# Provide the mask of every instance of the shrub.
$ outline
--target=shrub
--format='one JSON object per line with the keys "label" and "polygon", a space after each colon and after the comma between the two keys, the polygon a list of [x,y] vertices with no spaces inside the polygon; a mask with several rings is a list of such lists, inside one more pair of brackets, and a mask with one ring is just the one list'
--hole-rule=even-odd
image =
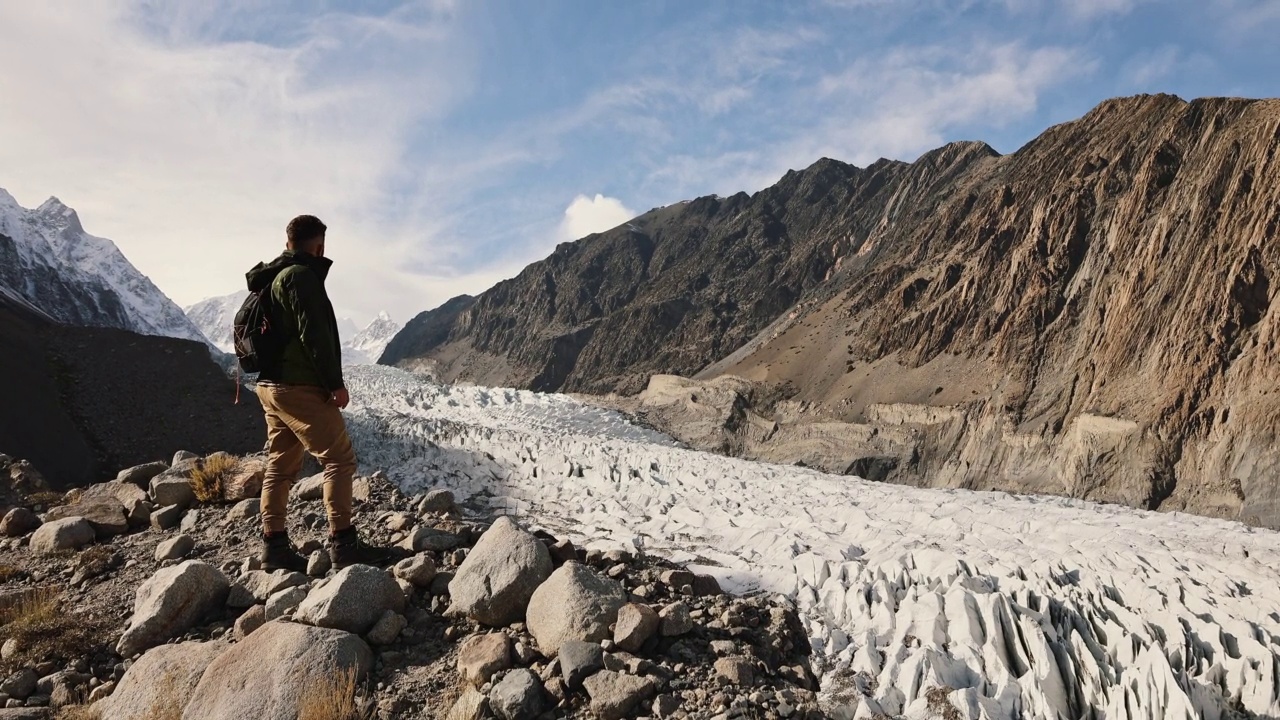
{"label": "shrub", "polygon": [[205,503],[222,501],[224,495],[224,483],[230,479],[238,469],[240,462],[236,457],[225,453],[217,453],[199,460],[191,474],[190,484],[198,500]]}
{"label": "shrub", "polygon": [[355,667],[345,671],[328,676],[316,684],[314,688],[309,688],[299,703],[299,720],[360,720],[361,715],[357,698],[358,686]]}
{"label": "shrub", "polygon": [[0,643],[13,638],[17,643],[17,652],[3,663],[3,670],[7,672],[49,661],[65,663],[94,654],[110,645],[110,627],[100,619],[70,612],[61,606],[57,589],[45,587],[17,594],[0,607]]}

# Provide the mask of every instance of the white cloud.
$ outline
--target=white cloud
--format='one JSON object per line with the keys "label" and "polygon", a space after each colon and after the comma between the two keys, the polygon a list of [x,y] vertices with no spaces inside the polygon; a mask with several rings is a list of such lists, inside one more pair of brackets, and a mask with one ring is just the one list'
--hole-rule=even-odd
{"label": "white cloud", "polygon": [[597,193],[593,198],[583,195],[576,196],[566,209],[560,227],[561,238],[565,240],[578,239],[590,234],[609,230],[635,217],[636,213],[625,206],[620,200]]}

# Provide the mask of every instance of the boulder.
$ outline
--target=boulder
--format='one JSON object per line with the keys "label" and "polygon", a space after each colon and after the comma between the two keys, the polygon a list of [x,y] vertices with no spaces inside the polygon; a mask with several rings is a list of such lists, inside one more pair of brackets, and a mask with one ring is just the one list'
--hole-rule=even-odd
{"label": "boulder", "polygon": [[155,510],[155,506],[146,498],[139,500],[132,499],[125,502],[124,507],[128,524],[130,529],[135,529],[144,528],[150,525],[152,512]]}
{"label": "boulder", "polygon": [[54,717],[52,710],[46,707],[18,707],[13,707],[0,709],[0,720],[50,720]]}
{"label": "boulder", "polygon": [[467,638],[460,644],[457,659],[457,667],[464,680],[478,688],[488,682],[492,676],[513,666],[510,639],[504,633],[490,633]]}
{"label": "boulder", "polygon": [[132,483],[123,483],[116,481],[99,483],[84,489],[80,499],[104,497],[114,498],[123,505],[127,505],[133,501],[149,499],[146,490]]}
{"label": "boulder", "polygon": [[603,670],[585,680],[584,685],[591,699],[590,708],[595,715],[602,720],[619,720],[630,715],[639,704],[654,693],[655,689],[652,680],[607,670]]}
{"label": "boulder", "polygon": [[229,646],[225,642],[188,642],[164,645],[151,649],[129,667],[121,679],[114,693],[97,706],[102,712],[102,720],[150,720],[180,717],[206,668]]}
{"label": "boulder", "polygon": [[637,652],[652,637],[658,632],[660,625],[660,619],[656,611],[647,605],[635,603],[628,603],[619,610],[615,626],[613,640],[622,649],[629,652]]}
{"label": "boulder", "polygon": [[716,578],[709,575],[695,574],[693,580],[692,585],[693,593],[698,596],[714,596],[722,594],[722,590]]}
{"label": "boulder", "polygon": [[180,450],[175,452],[171,464],[174,468],[181,466],[189,466],[199,459],[199,455],[185,450]]}
{"label": "boulder", "polygon": [[122,470],[117,474],[116,482],[133,485],[141,489],[148,488],[151,480],[158,475],[168,470],[169,466],[163,462],[153,462]]}
{"label": "boulder", "polygon": [[42,522],[36,514],[27,508],[18,507],[8,511],[0,521],[0,534],[9,537],[21,537],[39,528]]}
{"label": "boulder", "polygon": [[12,698],[25,699],[35,693],[38,687],[39,677],[32,668],[23,668],[4,679],[0,684],[0,692]]}
{"label": "boulder", "polygon": [[226,516],[227,521],[241,521],[254,520],[258,518],[260,514],[261,502],[260,498],[249,498],[240,501],[229,510]]}
{"label": "boulder", "polygon": [[489,717],[488,708],[488,701],[485,695],[471,687],[466,687],[457,699],[447,715],[445,720],[484,720]]}
{"label": "boulder", "polygon": [[235,472],[229,477],[223,481],[223,500],[230,502],[238,502],[254,498],[260,497],[265,474],[265,462],[258,460],[245,460],[240,462]]}
{"label": "boulder", "polygon": [[313,551],[310,555],[308,559],[306,574],[311,577],[324,577],[330,570],[332,566],[332,561],[327,551],[321,549]]}
{"label": "boulder", "polygon": [[274,620],[296,610],[308,594],[308,590],[302,587],[294,586],[279,591],[269,597],[265,605],[265,621]]}
{"label": "boulder", "polygon": [[370,643],[377,645],[390,645],[396,640],[407,625],[407,618],[392,610],[387,610],[366,636]]}
{"label": "boulder", "polygon": [[577,689],[587,677],[604,668],[604,654],[601,644],[571,640],[563,643],[560,648],[557,660],[565,683],[570,689]]}
{"label": "boulder", "polygon": [[177,506],[184,510],[196,504],[197,499],[190,483],[189,475],[171,469],[157,476],[150,481],[150,497],[155,504],[161,506]]}
{"label": "boulder", "polygon": [[181,559],[185,557],[195,548],[195,540],[188,535],[180,534],[170,539],[159,543],[155,552],[155,561],[160,562]]}
{"label": "boulder", "polygon": [[661,624],[661,634],[666,637],[680,636],[692,631],[695,625],[690,613],[688,606],[681,602],[676,602],[665,606],[659,613]]}
{"label": "boulder", "polygon": [[340,684],[346,676],[356,681],[367,673],[373,663],[370,648],[359,637],[343,631],[278,621],[266,624],[221,654],[208,666],[186,706],[199,712],[187,715],[204,720],[297,720],[301,717],[310,717],[305,700],[307,695],[318,696],[317,689]]}
{"label": "boulder", "polygon": [[315,500],[319,500],[323,498],[324,478],[323,472],[306,478],[294,484],[290,490],[290,498],[304,501]]}
{"label": "boulder", "polygon": [[750,686],[754,684],[754,667],[749,659],[742,657],[725,657],[717,660],[714,664],[714,669],[717,676],[724,683],[740,686]]}
{"label": "boulder", "polygon": [[[49,697],[51,707],[61,707],[75,704],[83,697],[82,690],[88,683],[92,676],[72,670],[62,670],[40,679],[38,687],[38,693]],[[87,688],[83,692],[87,695]]]}
{"label": "boulder", "polygon": [[153,529],[163,531],[178,526],[184,509],[179,505],[161,506],[150,513],[150,525]]}
{"label": "boulder", "polygon": [[456,534],[426,526],[420,526],[415,528],[401,544],[404,549],[410,552],[422,552],[426,551],[441,552],[457,549],[465,544],[465,539]]}
{"label": "boulder", "polygon": [[128,529],[128,518],[121,502],[112,495],[83,496],[75,503],[52,508],[45,515],[46,522],[75,517],[84,518],[93,529],[97,537],[105,538],[125,533]]}
{"label": "boulder", "polygon": [[182,533],[193,533],[198,527],[201,516],[201,510],[193,508],[186,511],[183,515],[179,523],[179,528]]}
{"label": "boulder", "polygon": [[257,602],[265,602],[274,595],[282,590],[307,584],[310,580],[308,576],[304,574],[281,569],[269,572],[261,570],[251,571],[243,574],[235,584],[243,587]]}
{"label": "boulder", "polygon": [[429,587],[437,574],[437,568],[434,561],[428,556],[419,554],[396,563],[393,571],[395,576],[405,580],[417,587]]}
{"label": "boulder", "polygon": [[362,565],[351,565],[312,590],[296,611],[295,618],[300,622],[321,627],[338,629],[363,635],[379,621],[387,610],[403,611],[406,597],[390,574],[378,569]]}
{"label": "boulder", "polygon": [[264,625],[267,620],[265,606],[263,605],[253,605],[247,610],[236,620],[233,630],[234,637],[238,639],[242,639]]}
{"label": "boulder", "polygon": [[627,602],[628,594],[620,583],[600,576],[580,563],[570,561],[557,570],[537,589],[529,603],[527,613],[527,626],[544,655],[554,657],[563,643],[569,640],[601,642],[610,636],[610,628],[616,621],[619,609]]}
{"label": "boulder", "polygon": [[132,616],[117,646],[117,653],[126,658],[147,649],[163,643],[190,628],[224,605],[230,586],[225,576],[214,566],[197,560],[189,560],[178,565],[158,571],[138,588]]}
{"label": "boulder", "polygon": [[95,539],[94,529],[84,518],[72,517],[44,523],[32,534],[29,545],[33,554],[52,554],[67,550],[77,550]]}
{"label": "boulder", "polygon": [[435,489],[428,492],[417,508],[419,515],[436,514],[446,514],[456,510],[456,504],[453,492],[447,489]]}
{"label": "boulder", "polygon": [[455,616],[465,616],[488,626],[504,626],[525,617],[526,607],[537,588],[552,574],[552,562],[546,547],[536,537],[522,529],[508,517],[500,517],[482,536],[463,562],[449,585],[449,592],[452,602],[447,614]]}
{"label": "boulder", "polygon": [[489,694],[490,710],[502,720],[532,720],[544,710],[545,702],[542,685],[537,675],[527,669],[517,669],[506,674],[499,682],[494,685]]}

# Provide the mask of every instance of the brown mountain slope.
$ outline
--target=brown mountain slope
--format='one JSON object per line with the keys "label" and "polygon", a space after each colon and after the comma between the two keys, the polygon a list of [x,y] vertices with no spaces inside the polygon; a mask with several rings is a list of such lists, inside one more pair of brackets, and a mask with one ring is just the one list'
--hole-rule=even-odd
{"label": "brown mountain slope", "polygon": [[[1108,101],[1077,121],[1052,128],[1016,153],[1001,158],[981,144],[950,145],[911,164],[882,161],[864,170],[826,160],[749,198],[709,199],[655,211],[622,228],[572,244],[481,297],[456,317],[447,339],[416,354],[439,363],[444,377],[552,389],[633,391],[653,372],[735,374],[770,385],[788,383],[797,399],[775,418],[791,424],[772,441],[810,442],[815,434],[836,433],[824,450],[837,466],[856,471],[874,466],[885,479],[920,484],[1048,492],[1280,524],[1280,486],[1277,482],[1277,319],[1271,308],[1280,221],[1280,102],[1146,96]],[[855,423],[851,433],[813,424],[816,420]]]}

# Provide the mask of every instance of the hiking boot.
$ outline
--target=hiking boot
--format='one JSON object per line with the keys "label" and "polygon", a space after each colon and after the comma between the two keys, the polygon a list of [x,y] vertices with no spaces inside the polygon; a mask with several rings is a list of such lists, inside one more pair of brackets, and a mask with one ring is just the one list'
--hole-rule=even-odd
{"label": "hiking boot", "polygon": [[282,532],[263,535],[263,547],[260,557],[262,569],[269,572],[282,569],[292,572],[306,572],[308,561],[295,550],[286,533]]}
{"label": "hiking boot", "polygon": [[359,564],[382,567],[392,564],[401,558],[402,554],[391,548],[385,548],[367,544],[359,538],[355,527],[351,527],[329,536],[329,555],[334,569],[341,569],[351,565]]}

